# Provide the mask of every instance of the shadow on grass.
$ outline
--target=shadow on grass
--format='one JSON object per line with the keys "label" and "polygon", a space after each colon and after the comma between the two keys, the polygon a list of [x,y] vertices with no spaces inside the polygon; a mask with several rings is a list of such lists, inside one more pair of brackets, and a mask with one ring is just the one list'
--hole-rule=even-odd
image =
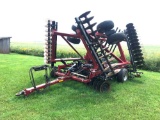
{"label": "shadow on grass", "polygon": [[129,81],[135,84],[144,84],[144,80],[140,80],[141,77],[137,77],[139,78],[133,78],[129,79]]}

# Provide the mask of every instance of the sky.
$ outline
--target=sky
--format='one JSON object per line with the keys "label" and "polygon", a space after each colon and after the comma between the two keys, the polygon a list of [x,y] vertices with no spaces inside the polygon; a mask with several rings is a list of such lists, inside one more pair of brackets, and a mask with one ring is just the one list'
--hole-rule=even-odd
{"label": "sky", "polygon": [[58,32],[73,33],[71,27],[75,22],[75,17],[77,17],[83,13],[87,11],[91,11],[90,16],[94,16],[93,23],[95,22],[99,23],[105,20],[111,20],[115,23],[115,28],[118,27],[123,30],[128,23],[134,23],[136,29],[140,40],[142,44],[156,45],[160,45],[160,36],[159,32],[160,26],[160,16],[159,11],[160,13],[159,0],[0,0],[0,37],[12,37],[10,42],[18,41],[22,42],[26,42],[45,41],[45,30],[46,30],[45,26],[48,19],[58,21]]}

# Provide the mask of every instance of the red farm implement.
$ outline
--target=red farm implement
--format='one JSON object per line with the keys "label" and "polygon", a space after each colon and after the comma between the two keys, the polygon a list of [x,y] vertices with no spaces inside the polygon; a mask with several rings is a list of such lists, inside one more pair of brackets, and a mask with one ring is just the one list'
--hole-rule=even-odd
{"label": "red farm implement", "polygon": [[[89,11],[75,18],[76,26],[72,25],[73,34],[62,33],[57,31],[58,24],[57,22],[48,20],[47,28],[47,38],[45,43],[44,58],[47,65],[38,66],[30,68],[30,78],[32,82],[33,87],[25,89],[20,92],[16,94],[17,96],[22,95],[27,96],[34,91],[38,91],[52,85],[69,80],[73,80],[88,84],[93,86],[97,90],[101,92],[107,91],[110,87],[109,80],[116,78],[118,82],[125,82],[128,78],[128,76],[133,75],[140,76],[140,72],[137,71],[137,68],[142,67],[144,64],[143,56],[141,48],[137,34],[135,29],[132,23],[127,24],[125,30],[121,32],[120,30],[114,28],[114,24],[111,20],[104,21],[97,25],[96,31],[93,29],[96,23],[91,24],[93,17],[88,17],[91,11]],[[79,57],[77,58],[57,58],[57,36],[61,36],[66,43],[76,52]],[[45,73],[45,83],[38,85],[36,85],[33,74],[33,71],[39,71],[44,69]],[[73,45],[78,43],[82,42],[87,52],[83,57],[78,51]],[[131,60],[127,60],[123,51],[121,41],[125,41],[128,47],[129,55]],[[115,49],[119,50],[118,51],[119,55],[115,55]],[[55,78],[54,80],[51,80],[51,76]],[[62,63],[57,66],[57,62]],[[48,70],[51,73],[48,76]]]}

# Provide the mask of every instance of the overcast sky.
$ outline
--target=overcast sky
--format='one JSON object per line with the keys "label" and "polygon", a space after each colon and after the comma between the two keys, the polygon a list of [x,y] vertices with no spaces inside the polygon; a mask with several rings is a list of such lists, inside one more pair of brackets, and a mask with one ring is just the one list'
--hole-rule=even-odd
{"label": "overcast sky", "polygon": [[59,26],[58,27],[58,31],[61,32],[72,33],[71,27],[75,22],[74,18],[78,16],[86,11],[91,11],[90,16],[94,16],[93,22],[97,22],[97,23],[101,22],[105,20],[111,20],[115,23],[115,27],[120,27],[118,28],[124,29],[127,23],[133,22],[137,30],[139,37],[143,44],[160,44],[160,5],[158,0],[0,0],[0,37],[8,36],[12,37],[11,41],[20,41],[24,42],[29,41],[43,41],[45,38],[45,32],[46,28],[44,27],[46,24],[48,19],[58,21]]}

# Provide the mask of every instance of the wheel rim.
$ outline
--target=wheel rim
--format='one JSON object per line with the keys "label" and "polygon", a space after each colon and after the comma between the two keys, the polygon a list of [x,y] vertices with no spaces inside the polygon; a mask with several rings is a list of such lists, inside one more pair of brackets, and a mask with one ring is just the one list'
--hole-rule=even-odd
{"label": "wheel rim", "polygon": [[109,82],[108,84],[105,80],[101,85],[100,88],[100,92],[105,92],[106,91],[107,92],[110,88]]}
{"label": "wheel rim", "polygon": [[128,73],[126,72],[124,76],[124,81],[127,81],[128,77]]}
{"label": "wheel rim", "polygon": [[100,91],[100,88],[101,84],[105,81],[99,81],[97,84],[96,90],[99,91]]}

